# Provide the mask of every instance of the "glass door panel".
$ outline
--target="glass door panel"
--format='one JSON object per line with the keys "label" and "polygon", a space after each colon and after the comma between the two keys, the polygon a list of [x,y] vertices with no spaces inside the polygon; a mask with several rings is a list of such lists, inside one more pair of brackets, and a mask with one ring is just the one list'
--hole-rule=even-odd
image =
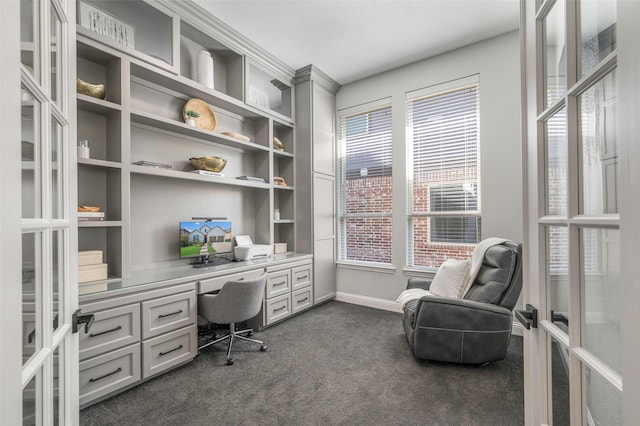
{"label": "glass door panel", "polygon": [[23,363],[26,363],[42,346],[41,313],[40,305],[41,307],[42,292],[41,245],[42,237],[41,233],[23,233],[22,238],[22,295],[23,305],[22,309],[23,313],[22,324],[23,348]]}
{"label": "glass door panel", "polygon": [[64,186],[65,184],[63,171],[66,166],[64,159],[64,152],[62,144],[63,138],[63,127],[54,116],[51,120],[50,160],[51,178],[50,184],[51,188],[50,198],[51,202],[51,219],[61,219],[64,217],[63,202]]}
{"label": "glass door panel", "polygon": [[62,230],[53,230],[52,235],[52,297],[53,329],[54,333],[64,321],[63,311],[64,305],[64,288],[63,284],[65,277],[65,266],[63,252],[65,245],[65,232]]}
{"label": "glass door panel", "polygon": [[580,137],[582,186],[581,195],[581,213],[588,214],[618,213],[618,153],[616,133],[617,115],[616,74],[613,70],[583,93],[579,98]]}
{"label": "glass door panel", "polygon": [[579,5],[580,11],[580,46],[579,53],[581,57],[579,64],[581,68],[581,77],[587,74],[593,69],[609,54],[615,50],[617,37],[616,28],[617,17],[615,0],[582,0]]}
{"label": "glass door panel", "polygon": [[42,386],[43,382],[42,377],[42,368],[40,368],[30,381],[23,389],[23,426],[34,426],[42,424],[42,406],[41,402],[42,394]]}
{"label": "glass door panel", "polygon": [[38,218],[42,216],[41,208],[39,184],[40,180],[40,141],[37,125],[40,113],[40,104],[35,98],[33,94],[24,84],[21,88],[22,92],[21,113],[21,131],[22,171],[22,218]]}
{"label": "glass door panel", "polygon": [[545,101],[544,106],[546,109],[566,94],[566,63],[565,40],[565,7],[563,1],[557,1],[543,22],[545,44],[544,45],[545,75],[544,73],[545,95]]}
{"label": "glass door panel", "polygon": [[622,415],[623,411],[621,393],[605,380],[595,371],[584,366],[583,371],[584,380],[586,391],[586,412],[583,417],[587,419],[584,424],[614,426],[623,425]]}
{"label": "glass door panel", "polygon": [[64,75],[64,71],[62,67],[64,63],[60,54],[61,46],[60,42],[61,36],[62,20],[58,15],[54,7],[51,8],[50,29],[51,35],[50,44],[51,51],[50,54],[51,61],[50,76],[50,81],[51,99],[57,104],[59,108],[62,108],[61,101],[62,75]]}
{"label": "glass door panel", "polygon": [[620,322],[621,303],[620,298],[620,259],[619,233],[618,229],[593,228],[583,228],[581,232],[582,254],[581,271],[584,302],[584,333],[582,345],[619,374],[621,374],[621,355]]}
{"label": "glass door panel", "polygon": [[37,79],[39,74],[37,49],[38,33],[39,26],[37,21],[38,15],[37,7],[40,3],[35,0],[20,0],[20,17],[21,23],[20,30],[21,52],[21,62],[28,70],[32,72]]}
{"label": "glass door panel", "polygon": [[569,380],[569,350],[556,340],[550,337],[551,381],[550,379],[551,389],[550,394],[552,399],[551,404],[551,416],[552,420],[551,424],[554,426],[570,426],[570,403]]}
{"label": "glass door panel", "polygon": [[545,184],[546,188],[546,206],[545,210],[547,215],[567,216],[567,173],[568,161],[566,115],[566,108],[562,107],[558,112],[548,119],[545,125],[545,137],[546,143],[545,150],[546,180]]}
{"label": "glass door panel", "polygon": [[547,259],[547,304],[550,310],[549,317],[551,321],[566,333],[568,333],[569,304],[569,272],[568,268],[569,264],[568,239],[568,228],[560,226],[551,226],[546,229]]}

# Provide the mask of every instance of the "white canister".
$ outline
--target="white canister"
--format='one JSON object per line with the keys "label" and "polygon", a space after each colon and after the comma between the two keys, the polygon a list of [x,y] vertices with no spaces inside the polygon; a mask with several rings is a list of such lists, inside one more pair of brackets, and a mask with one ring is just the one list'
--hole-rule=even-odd
{"label": "white canister", "polygon": [[214,89],[214,70],[213,59],[209,51],[205,50],[201,50],[198,55],[197,60],[197,77],[196,75],[197,82],[202,84],[210,88]]}
{"label": "white canister", "polygon": [[89,144],[88,140],[80,140],[77,147],[77,158],[80,159],[89,159],[90,157],[90,151]]}

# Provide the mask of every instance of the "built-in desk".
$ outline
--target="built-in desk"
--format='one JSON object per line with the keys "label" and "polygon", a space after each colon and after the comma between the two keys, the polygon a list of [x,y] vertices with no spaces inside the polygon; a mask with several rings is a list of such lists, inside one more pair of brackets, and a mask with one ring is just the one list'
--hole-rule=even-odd
{"label": "built-in desk", "polygon": [[261,329],[311,307],[313,303],[312,254],[283,253],[261,260],[235,262],[203,268],[194,268],[190,265],[169,266],[134,272],[130,278],[91,283],[83,287],[90,292],[79,297],[80,307],[83,313],[96,315],[89,333],[80,330],[80,404],[82,408],[109,397],[155,376],[192,360],[197,355],[197,294],[219,290],[226,281],[256,277],[266,272],[268,276],[263,309],[251,322],[252,328]]}

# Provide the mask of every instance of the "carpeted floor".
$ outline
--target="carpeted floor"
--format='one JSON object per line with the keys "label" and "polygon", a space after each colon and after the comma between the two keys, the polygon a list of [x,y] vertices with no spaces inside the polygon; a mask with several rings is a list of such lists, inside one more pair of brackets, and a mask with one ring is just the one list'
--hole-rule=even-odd
{"label": "carpeted floor", "polygon": [[190,363],[80,412],[81,425],[441,425],[524,425],[522,338],[513,336],[506,360],[483,367],[467,367],[414,360],[401,327],[401,314],[338,302],[330,302],[253,335],[269,344],[268,352],[259,352],[258,347],[244,342],[234,345],[235,366],[225,366],[226,345],[210,347]]}

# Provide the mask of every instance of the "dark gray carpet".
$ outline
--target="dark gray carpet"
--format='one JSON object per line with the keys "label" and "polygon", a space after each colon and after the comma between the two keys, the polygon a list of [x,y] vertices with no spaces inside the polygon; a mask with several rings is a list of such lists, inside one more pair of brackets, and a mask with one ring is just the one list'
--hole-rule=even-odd
{"label": "dark gray carpet", "polygon": [[268,352],[259,352],[257,346],[243,342],[234,347],[235,366],[225,366],[225,345],[209,347],[192,362],[103,402],[80,411],[81,425],[360,425],[524,425],[522,338],[513,336],[506,360],[483,367],[467,367],[414,360],[401,327],[401,314],[338,302],[329,302],[254,335],[269,345]]}

